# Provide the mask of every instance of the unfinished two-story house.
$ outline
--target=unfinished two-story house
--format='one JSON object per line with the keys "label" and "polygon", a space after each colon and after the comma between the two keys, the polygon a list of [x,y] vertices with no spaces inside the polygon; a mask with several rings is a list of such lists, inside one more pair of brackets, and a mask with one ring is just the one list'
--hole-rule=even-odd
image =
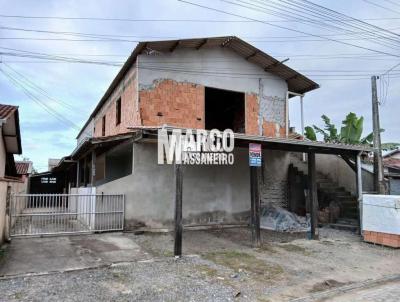
{"label": "unfinished two-story house", "polygon": [[131,229],[140,226],[163,228],[173,225],[176,214],[176,185],[173,165],[158,165],[157,160],[157,129],[163,126],[190,129],[232,129],[235,133],[235,165],[217,166],[184,166],[182,198],[183,224],[198,225],[217,223],[248,223],[251,209],[250,176],[248,149],[249,142],[263,144],[263,165],[259,179],[261,201],[288,208],[288,168],[291,162],[290,152],[346,154],[354,158],[360,152],[360,147],[329,144],[305,141],[300,137],[293,137],[290,132],[289,115],[289,99],[294,96],[300,96],[319,87],[316,83],[255,47],[236,37],[225,37],[143,42],[139,43],[123,66],[92,113],[77,137],[77,147],[70,156],[61,160],[59,167],[71,167],[69,187],[93,187],[98,194],[121,193],[125,195],[125,229]]}

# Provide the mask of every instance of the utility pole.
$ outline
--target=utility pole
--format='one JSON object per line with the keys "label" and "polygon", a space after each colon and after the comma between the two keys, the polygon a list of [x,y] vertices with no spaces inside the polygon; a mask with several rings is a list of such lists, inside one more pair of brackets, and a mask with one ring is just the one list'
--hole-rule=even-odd
{"label": "utility pole", "polygon": [[384,178],[383,171],[382,159],[381,140],[380,132],[379,111],[379,105],[377,95],[377,83],[376,85],[377,76],[371,76],[372,96],[372,106],[373,128],[373,138],[374,160],[374,185],[375,191],[379,194],[385,194]]}

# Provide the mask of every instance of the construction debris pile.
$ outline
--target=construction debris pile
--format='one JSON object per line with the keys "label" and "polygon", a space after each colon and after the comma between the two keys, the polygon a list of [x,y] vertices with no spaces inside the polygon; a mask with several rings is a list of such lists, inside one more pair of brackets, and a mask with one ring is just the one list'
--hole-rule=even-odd
{"label": "construction debris pile", "polygon": [[271,205],[267,205],[262,207],[260,221],[260,227],[264,229],[279,231],[284,232],[306,232],[310,230],[310,217],[308,216],[305,217],[299,216],[283,208]]}

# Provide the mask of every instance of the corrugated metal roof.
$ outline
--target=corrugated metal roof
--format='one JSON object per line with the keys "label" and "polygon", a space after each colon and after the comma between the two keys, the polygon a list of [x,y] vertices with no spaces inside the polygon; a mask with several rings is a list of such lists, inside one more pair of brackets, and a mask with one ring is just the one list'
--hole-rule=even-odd
{"label": "corrugated metal roof", "polygon": [[166,51],[170,52],[176,49],[186,48],[195,50],[204,47],[224,47],[229,48],[248,61],[258,65],[266,71],[282,78],[287,81],[289,91],[301,94],[319,88],[319,85],[310,79],[282,63],[278,60],[270,56],[264,52],[241,39],[234,36],[224,36],[222,37],[209,37],[189,39],[154,41],[140,42],[136,47],[115,78],[81,130],[77,137],[81,134],[90,121],[98,112],[135,61],[138,55],[145,51]]}
{"label": "corrugated metal roof", "polygon": [[[312,149],[319,150],[327,149],[336,150],[342,150],[358,152],[369,152],[373,151],[373,148],[367,145],[355,145],[336,143],[328,143],[317,141],[303,140],[299,139],[276,137],[278,138],[254,135],[250,135],[239,133],[235,133],[235,140],[239,140],[253,142],[258,142],[262,143],[292,146],[301,146],[308,147],[311,151]],[[155,133],[156,130],[163,128],[171,131],[174,129],[181,129],[185,133],[185,128],[174,127],[170,126],[151,126],[149,127],[131,127],[131,129],[135,129],[145,131],[145,130],[150,131]]]}
{"label": "corrugated metal roof", "polygon": [[18,108],[17,106],[10,105],[0,104],[0,119],[5,119],[12,115]]}

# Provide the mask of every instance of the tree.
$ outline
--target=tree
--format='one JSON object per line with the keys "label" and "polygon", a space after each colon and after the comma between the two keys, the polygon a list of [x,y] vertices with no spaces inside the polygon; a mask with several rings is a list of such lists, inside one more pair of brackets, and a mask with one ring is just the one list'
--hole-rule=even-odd
{"label": "tree", "polygon": [[[354,113],[350,112],[342,122],[342,126],[339,133],[335,125],[331,123],[330,118],[323,114],[321,117],[325,125],[323,129],[315,125],[305,127],[305,131],[304,135],[309,139],[313,141],[317,140],[316,132],[322,135],[324,142],[334,143],[357,144],[367,144],[371,145],[373,140],[373,133],[371,133],[366,136],[362,138],[363,127],[364,117],[359,117]],[[382,128],[381,131],[385,131]]]}

